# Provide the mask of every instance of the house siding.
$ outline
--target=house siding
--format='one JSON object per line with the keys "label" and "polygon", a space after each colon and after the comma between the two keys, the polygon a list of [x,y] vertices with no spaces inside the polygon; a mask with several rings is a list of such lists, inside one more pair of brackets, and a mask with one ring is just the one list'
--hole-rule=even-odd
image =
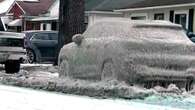
{"label": "house siding", "polygon": [[109,13],[111,14],[101,13],[90,13],[92,14],[88,14],[88,26],[90,26],[94,24],[98,21],[105,18],[118,17],[122,17],[122,14],[116,14],[112,13],[114,14]]}
{"label": "house siding", "polygon": [[10,10],[8,13],[11,14],[13,14],[13,19],[20,19],[20,16],[24,14],[24,13],[20,7],[16,4],[14,4],[14,5]]}

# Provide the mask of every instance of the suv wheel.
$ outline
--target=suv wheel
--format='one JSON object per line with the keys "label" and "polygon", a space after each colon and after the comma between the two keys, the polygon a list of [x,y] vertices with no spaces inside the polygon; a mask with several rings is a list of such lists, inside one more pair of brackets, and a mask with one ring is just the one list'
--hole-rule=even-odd
{"label": "suv wheel", "polygon": [[35,55],[33,51],[31,50],[27,50],[27,63],[31,63],[31,64],[35,62]]}
{"label": "suv wheel", "polygon": [[18,61],[7,61],[5,64],[5,72],[8,73],[13,74],[14,73],[18,73],[20,69],[20,62]]}

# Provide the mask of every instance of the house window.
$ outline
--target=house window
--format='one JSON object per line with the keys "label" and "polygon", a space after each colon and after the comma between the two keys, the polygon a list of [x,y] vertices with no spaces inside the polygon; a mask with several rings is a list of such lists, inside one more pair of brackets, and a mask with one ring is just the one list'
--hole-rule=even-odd
{"label": "house window", "polygon": [[134,20],[146,20],[146,16],[132,16],[131,19]]}
{"label": "house window", "polygon": [[154,14],[154,20],[164,20],[164,13],[156,13],[158,14]]}

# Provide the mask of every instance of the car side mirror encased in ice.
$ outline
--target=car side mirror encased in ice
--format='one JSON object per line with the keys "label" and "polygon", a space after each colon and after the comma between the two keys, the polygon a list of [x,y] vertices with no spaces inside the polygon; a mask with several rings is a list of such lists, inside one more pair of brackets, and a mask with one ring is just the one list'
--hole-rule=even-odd
{"label": "car side mirror encased in ice", "polygon": [[190,38],[195,37],[195,34],[193,32],[189,32],[188,34],[187,32],[188,37]]}
{"label": "car side mirror encased in ice", "polygon": [[84,36],[81,34],[77,34],[73,36],[72,39],[72,40],[75,44],[80,45],[81,44],[83,39],[84,39]]}

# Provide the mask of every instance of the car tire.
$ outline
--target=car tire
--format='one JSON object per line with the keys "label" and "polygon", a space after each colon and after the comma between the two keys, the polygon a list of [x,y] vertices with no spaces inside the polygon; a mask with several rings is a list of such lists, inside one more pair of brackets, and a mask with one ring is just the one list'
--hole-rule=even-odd
{"label": "car tire", "polygon": [[64,60],[60,63],[59,68],[60,77],[70,77],[69,72],[69,64],[67,60]]}
{"label": "car tire", "polygon": [[35,62],[36,58],[36,56],[33,50],[28,49],[27,52],[27,63],[33,64]]}
{"label": "car tire", "polygon": [[9,74],[18,73],[20,70],[20,62],[18,61],[7,61],[5,64],[5,72]]}
{"label": "car tire", "polygon": [[107,80],[111,80],[115,79],[115,70],[114,65],[112,61],[108,61],[104,62],[102,67],[101,74],[101,80],[103,81]]}

